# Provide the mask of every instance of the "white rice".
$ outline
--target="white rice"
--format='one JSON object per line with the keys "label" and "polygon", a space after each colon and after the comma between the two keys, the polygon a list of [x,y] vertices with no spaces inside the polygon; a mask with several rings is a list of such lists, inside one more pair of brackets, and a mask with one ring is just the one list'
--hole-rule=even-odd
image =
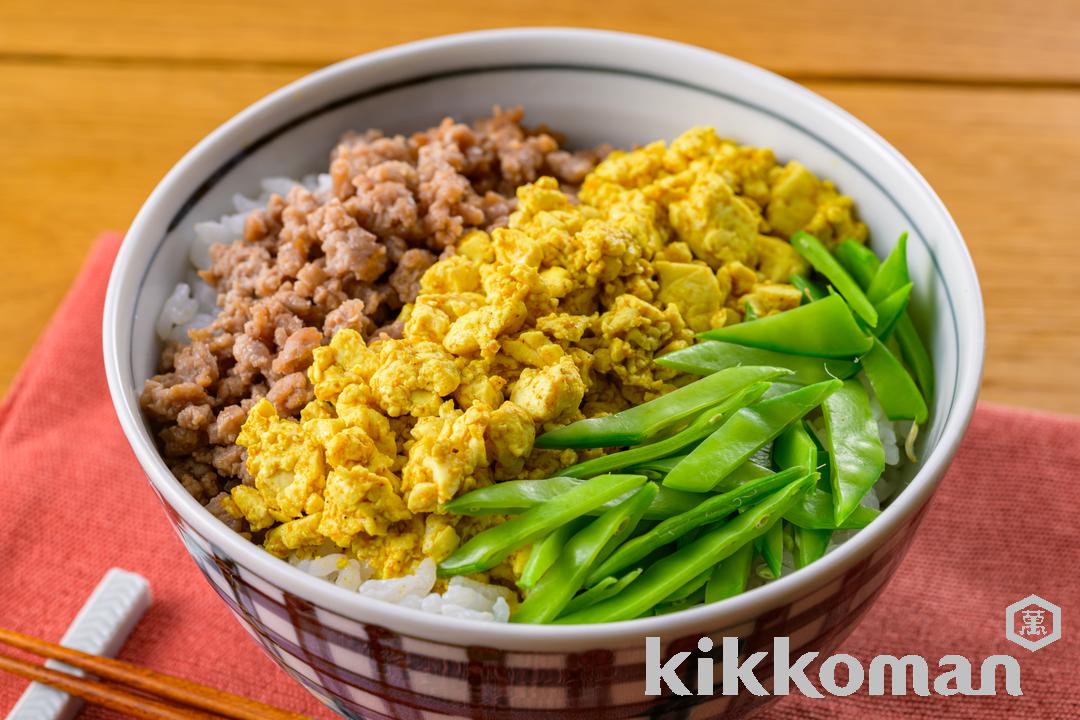
{"label": "white rice", "polygon": [[431,558],[425,558],[413,574],[398,578],[379,580],[371,579],[371,569],[367,564],[338,553],[332,553],[313,559],[300,559],[294,556],[289,559],[290,563],[307,573],[369,598],[447,617],[494,622],[508,622],[514,595],[508,588],[481,583],[463,577],[452,577],[443,593],[433,592],[436,580],[436,564]]}
{"label": "white rice", "polygon": [[875,393],[864,375],[860,374],[860,378],[867,392],[873,416],[878,426],[878,431],[885,453],[885,461],[887,466],[897,466],[900,461],[900,450],[897,439],[897,424],[889,420],[877,399]]}
{"label": "white rice", "polygon": [[[205,289],[199,286],[210,287],[200,279],[193,283],[179,283],[166,301],[158,317],[156,324],[156,332],[161,340],[171,340],[178,343],[187,343],[189,330],[206,326],[213,322],[216,312],[214,305],[207,306],[203,304],[206,297]],[[196,288],[195,297],[192,297],[192,285]]]}
{"label": "white rice", "polygon": [[242,238],[245,219],[251,210],[265,206],[272,194],[286,195],[292,187],[299,184],[321,197],[330,192],[332,180],[328,174],[307,175],[300,181],[282,177],[270,177],[261,182],[262,193],[254,200],[238,193],[232,197],[235,213],[222,216],[219,220],[195,223],[188,257],[191,267],[184,282],[178,284],[165,302],[156,322],[156,333],[161,340],[185,345],[189,340],[187,331],[207,326],[213,321],[219,310],[216,291],[195,272],[209,269],[211,264],[210,247],[217,243],[229,244]]}

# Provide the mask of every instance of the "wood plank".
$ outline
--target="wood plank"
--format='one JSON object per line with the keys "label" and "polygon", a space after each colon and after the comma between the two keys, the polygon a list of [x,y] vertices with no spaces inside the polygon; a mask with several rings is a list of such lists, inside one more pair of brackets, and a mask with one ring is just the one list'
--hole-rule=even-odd
{"label": "wood plank", "polygon": [[509,4],[472,0],[372,4],[314,0],[298,3],[287,0],[190,0],[172,3],[152,3],[139,0],[53,0],[46,11],[30,0],[10,0],[0,5],[0,54],[73,57],[182,59],[202,63],[218,60],[319,65],[381,47],[440,34],[495,27],[542,25],[569,25],[624,30],[680,40],[725,52],[794,77],[833,76],[1064,82],[1080,82],[1080,15],[1073,0],[1045,0],[1036,7],[1014,0],[907,0],[828,0],[795,3],[788,0],[691,0],[677,4],[655,0],[624,0],[618,3],[584,3],[579,0],[521,0]]}
{"label": "wood plank", "polygon": [[48,67],[0,64],[0,138],[4,138],[0,182],[0,231],[5,239],[4,282],[0,288],[0,332],[6,341],[0,347],[0,386],[6,387],[76,273],[93,238],[104,229],[125,229],[157,181],[199,139],[242,107],[292,79],[298,72],[232,70],[226,73],[180,69]]}
{"label": "wood plank", "polygon": [[[1080,186],[1080,138],[1075,131],[1075,118],[1080,116],[1080,92],[815,82],[811,87],[843,105],[884,134],[913,160],[940,192],[967,237],[981,275],[987,307],[990,338],[984,397],[991,400],[1080,413],[1080,376],[1065,371],[1080,363],[1080,284],[1074,280],[1080,249],[1075,240],[1075,188]],[[23,139],[6,143],[0,186],[0,230],[8,238],[4,282],[0,289],[0,385],[6,385],[76,271],[92,237],[103,228],[124,228],[159,177],[190,145],[245,104],[293,78],[300,70],[244,68],[111,67],[64,67],[0,63],[0,137]]]}
{"label": "wood plank", "polygon": [[1075,272],[1080,265],[1080,245],[1076,241],[1077,214],[1074,190],[1080,186],[1080,140],[1076,120],[1080,115],[1080,92],[1024,90],[811,84],[811,88],[848,109],[886,137],[914,163],[935,188],[952,213],[966,239],[980,277],[987,314],[988,350],[982,397],[987,400],[1080,414],[1080,377],[1069,370],[1080,365],[1080,286]]}

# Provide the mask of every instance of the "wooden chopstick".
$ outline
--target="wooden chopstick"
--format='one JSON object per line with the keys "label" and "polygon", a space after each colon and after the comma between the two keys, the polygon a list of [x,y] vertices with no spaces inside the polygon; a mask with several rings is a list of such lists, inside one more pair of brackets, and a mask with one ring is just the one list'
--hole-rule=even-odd
{"label": "wooden chopstick", "polygon": [[162,703],[147,697],[127,692],[117,687],[89,680],[0,653],[0,669],[33,681],[45,684],[91,703],[147,720],[221,720],[222,716],[208,714],[174,705]]}
{"label": "wooden chopstick", "polygon": [[[122,661],[88,654],[11,630],[0,628],[0,643],[40,656],[60,661],[103,679],[123,684],[159,699],[163,698],[234,720],[311,720],[306,716],[290,712],[238,695]],[[105,703],[69,688],[92,686],[99,698],[104,691],[114,698],[120,694],[132,697],[142,703],[152,703],[159,712],[164,707],[174,715],[136,715],[151,718],[172,718],[213,717],[185,708],[179,708],[133,695],[110,685],[104,685],[5,656],[0,668],[44,683],[99,704]],[[29,672],[38,673],[41,679],[29,676]],[[62,687],[57,682],[64,682],[69,687]],[[117,708],[135,714],[131,709]]]}

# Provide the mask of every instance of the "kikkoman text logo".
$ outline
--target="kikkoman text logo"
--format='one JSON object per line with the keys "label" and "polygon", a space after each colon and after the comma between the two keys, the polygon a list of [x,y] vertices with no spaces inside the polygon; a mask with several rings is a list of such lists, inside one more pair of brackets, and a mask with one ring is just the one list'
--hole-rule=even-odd
{"label": "kikkoman text logo", "polygon": [[[810,664],[821,654],[817,652],[803,653],[792,663],[788,637],[774,637],[772,655],[772,687],[770,692],[759,680],[755,673],[768,656],[769,652],[759,651],[751,654],[740,662],[738,637],[723,637],[721,647],[720,688],[715,688],[714,659],[707,655],[697,659],[696,672],[689,674],[697,680],[693,694],[680,674],[680,668],[692,653],[686,651],[677,653],[665,661],[661,657],[660,637],[646,637],[646,696],[660,696],[663,685],[676,695],[737,695],[744,690],[755,695],[789,695],[793,686],[806,697],[816,698],[851,695],[867,684],[870,695],[905,695],[910,692],[917,695],[994,695],[998,693],[998,669],[1003,670],[1005,692],[1013,696],[1022,696],[1020,664],[1009,655],[991,655],[980,663],[976,688],[972,662],[962,655],[951,653],[940,658],[932,682],[928,660],[918,655],[877,655],[866,668],[857,657],[846,654],[829,655],[819,664],[816,685],[807,673]],[[714,652],[714,640],[704,636],[697,643],[698,650],[705,654]],[[846,677],[838,672],[842,665],[846,670]]]}
{"label": "kikkoman text logo", "polygon": [[[772,688],[768,691],[755,675],[770,653],[763,651],[754,652],[744,659],[740,658],[738,637],[723,637],[720,649],[720,673],[715,675],[714,657],[715,643],[711,637],[701,637],[696,646],[701,654],[694,668],[681,668],[691,655],[689,651],[677,653],[665,661],[661,656],[660,637],[646,637],[646,696],[659,696],[664,686],[676,695],[736,695],[744,690],[755,695],[789,695],[792,685],[809,698],[851,695],[867,684],[870,695],[962,695],[982,696],[998,694],[999,670],[1003,671],[1004,691],[1011,696],[1022,696],[1020,664],[1014,657],[1007,655],[989,655],[979,665],[977,686],[972,662],[962,654],[947,654],[938,659],[932,682],[930,662],[920,655],[878,655],[871,659],[867,668],[853,655],[839,654],[826,657],[817,666],[817,685],[808,672],[820,653],[807,651],[791,662],[788,637],[774,637],[772,655]],[[1033,652],[1053,643],[1062,637],[1061,607],[1033,594],[1007,607],[1005,614],[1007,639]],[[714,687],[719,676],[720,688]]]}
{"label": "kikkoman text logo", "polygon": [[[922,696],[933,694],[945,696],[962,695],[981,696],[998,694],[999,669],[1003,671],[1004,691],[1011,696],[1022,696],[1020,664],[1013,656],[992,654],[980,662],[977,688],[972,662],[962,654],[947,654],[938,659],[933,680],[929,660],[919,655],[878,655],[871,659],[867,668],[858,658],[848,654],[838,654],[826,657],[817,666],[817,685],[808,672],[820,652],[806,652],[791,662],[789,637],[773,638],[772,663],[772,688],[768,691],[755,674],[769,655],[766,651],[754,652],[744,659],[740,658],[738,637],[723,637],[720,649],[720,689],[716,688],[714,641],[709,636],[698,639],[697,650],[704,655],[696,660],[696,668],[681,668],[692,652],[679,652],[664,661],[659,637],[646,637],[646,696],[659,696],[664,686],[677,695],[736,695],[744,690],[755,695],[789,695],[792,685],[809,698],[852,695],[868,683],[869,695],[906,695],[910,692]],[[1033,594],[1008,606],[1005,613],[1005,638],[1033,652],[1053,643],[1062,637],[1061,607]],[[686,683],[694,686],[693,693]]]}

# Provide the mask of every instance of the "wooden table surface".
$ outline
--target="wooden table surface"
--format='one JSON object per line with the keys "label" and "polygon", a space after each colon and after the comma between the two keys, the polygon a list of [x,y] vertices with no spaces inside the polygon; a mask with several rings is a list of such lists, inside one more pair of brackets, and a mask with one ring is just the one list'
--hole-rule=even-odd
{"label": "wooden table surface", "polygon": [[341,58],[424,36],[490,27],[521,25],[577,25],[640,32],[686,41],[743,58],[802,82],[863,119],[907,155],[941,194],[967,239],[982,281],[989,336],[983,399],[1060,411],[1080,412],[1080,275],[1080,3],[1046,0],[1035,10],[1023,0],[827,0],[799,4],[783,0],[674,2],[553,0],[506,2],[341,3],[322,0],[188,0],[179,4],[134,0],[54,0],[50,3],[0,0],[0,236],[5,247],[0,264],[0,389],[7,386],[77,271],[91,240],[102,229],[124,229],[156,182],[202,136],[252,101],[306,72]]}

